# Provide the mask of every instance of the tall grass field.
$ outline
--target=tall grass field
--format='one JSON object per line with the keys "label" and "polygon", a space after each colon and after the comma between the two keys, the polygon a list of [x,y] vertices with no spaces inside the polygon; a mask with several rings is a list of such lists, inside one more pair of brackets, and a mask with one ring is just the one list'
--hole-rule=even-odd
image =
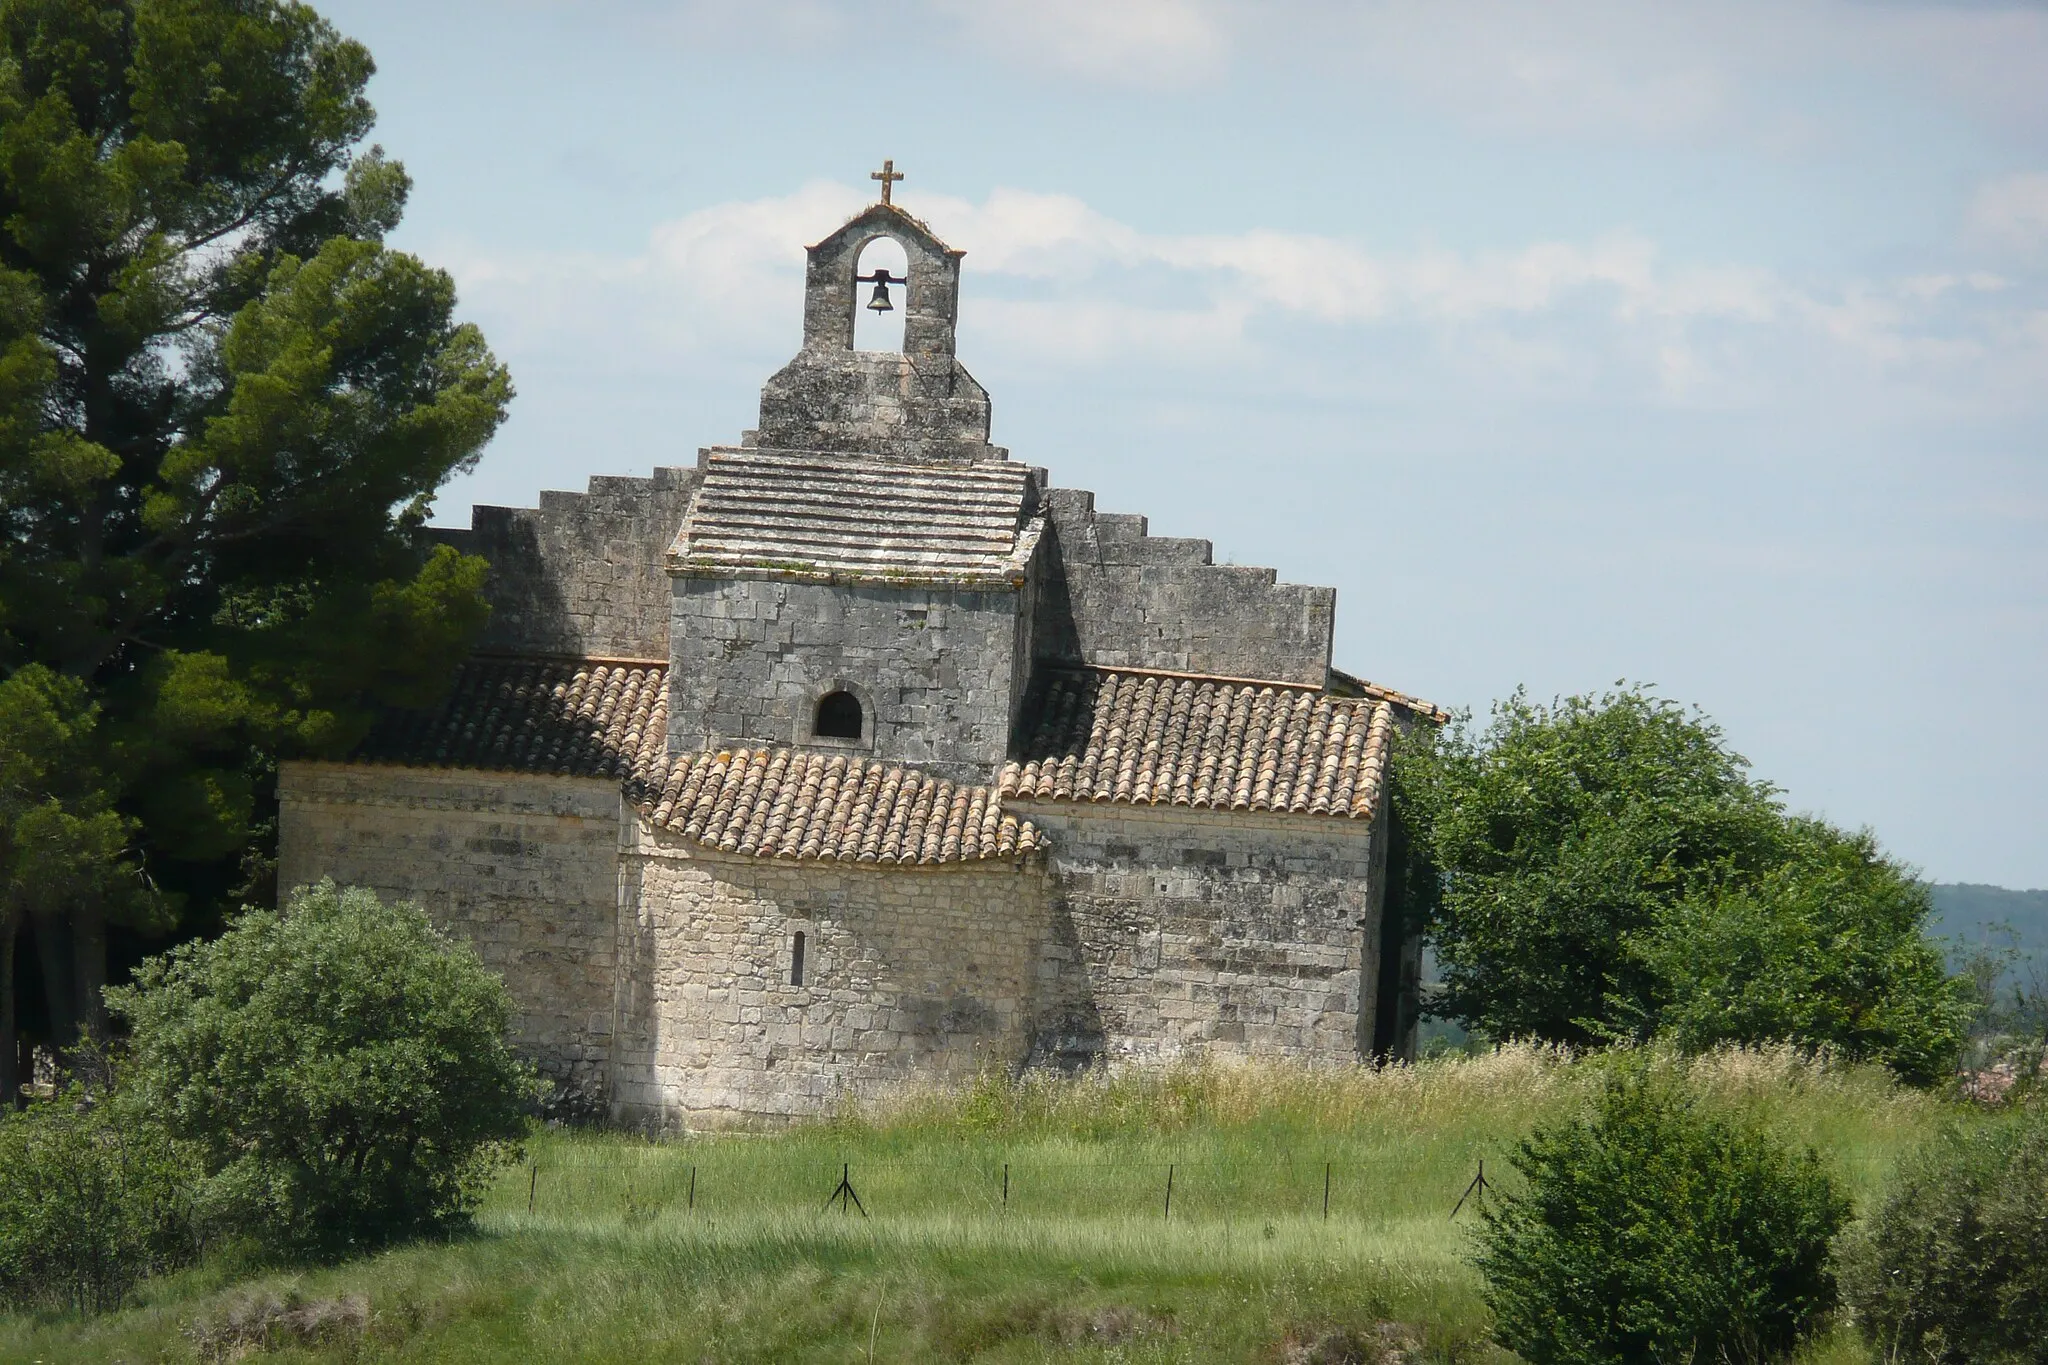
{"label": "tall grass field", "polygon": [[[1533,1125],[1583,1104],[1610,1063],[1514,1048],[1381,1070],[1268,1065],[1214,1066],[1061,1079],[989,1077],[965,1092],[910,1092],[775,1136],[644,1136],[540,1132],[491,1189],[470,1235],[290,1274],[215,1260],[143,1287],[123,1312],[94,1320],[0,1318],[0,1358],[25,1361],[364,1360],[473,1362],[1268,1361],[1511,1361],[1490,1345],[1481,1282],[1466,1263],[1481,1161],[1490,1182],[1511,1183],[1507,1156]],[[1818,1149],[1862,1209],[1904,1151],[1965,1111],[1866,1069],[1809,1064],[1787,1053],[1728,1052],[1686,1064],[1704,1103],[1754,1114],[1794,1143]],[[1810,1347],[1809,1361],[1868,1360],[1846,1328]],[[844,1175],[858,1199],[830,1198]]]}

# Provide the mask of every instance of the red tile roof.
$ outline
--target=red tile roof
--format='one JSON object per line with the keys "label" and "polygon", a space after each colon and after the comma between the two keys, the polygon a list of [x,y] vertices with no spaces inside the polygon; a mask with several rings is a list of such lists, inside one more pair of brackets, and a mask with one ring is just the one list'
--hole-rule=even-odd
{"label": "red tile roof", "polygon": [[863,863],[928,865],[1024,856],[1041,846],[1038,828],[1006,811],[992,788],[941,781],[912,769],[859,758],[766,748],[669,756],[666,751],[666,668],[647,662],[479,657],[465,664],[447,698],[432,711],[387,713],[355,755],[360,761],[619,779],[628,798],[655,824],[724,852]]}
{"label": "red tile roof", "polygon": [[1391,702],[1372,698],[1345,698],[1312,688],[1103,668],[1055,672],[1038,701],[1035,721],[1018,759],[1004,767],[998,787],[1004,797],[1081,802],[1110,802],[1334,816],[1368,821],[1378,811],[1394,726]]}
{"label": "red tile roof", "polygon": [[1440,725],[1448,723],[1452,717],[1449,711],[1431,702],[1364,679],[1335,668],[1330,668],[1328,691],[1338,696],[1359,696],[1391,702],[1397,709],[1406,711],[1421,719]]}
{"label": "red tile roof", "polygon": [[631,780],[649,773],[666,752],[666,666],[649,662],[479,657],[466,661],[441,705],[429,711],[388,710],[356,753],[358,760],[426,767],[452,767]]}
{"label": "red tile roof", "polygon": [[761,748],[675,756],[658,791],[649,790],[641,804],[655,824],[729,853],[867,863],[925,865],[1024,856],[1040,846],[1038,828],[1007,811],[992,788],[938,780],[915,770],[837,754]]}

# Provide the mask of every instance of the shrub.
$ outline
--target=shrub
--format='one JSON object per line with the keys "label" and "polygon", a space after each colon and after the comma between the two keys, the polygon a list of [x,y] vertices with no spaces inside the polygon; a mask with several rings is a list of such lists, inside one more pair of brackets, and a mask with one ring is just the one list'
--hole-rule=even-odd
{"label": "shrub", "polygon": [[1951,1073],[1973,1011],[1925,931],[1932,905],[1917,875],[1884,854],[1872,837],[1787,813],[1775,787],[1756,779],[1710,719],[1644,691],[1625,687],[1601,697],[1569,697],[1546,708],[1519,692],[1497,706],[1483,731],[1463,717],[1441,732],[1425,729],[1405,739],[1392,772],[1395,815],[1423,865],[1408,871],[1405,893],[1425,917],[1444,980],[1431,1011],[1495,1039],[1527,1039],[1581,1046],[1668,1036],[1690,1050],[1780,1042],[1884,1064],[1912,1083],[1931,1086]]}
{"label": "shrub", "polygon": [[1498,1342],[1537,1365],[1633,1365],[1651,1361],[1763,1361],[1784,1355],[1836,1301],[1827,1252],[1849,1209],[1812,1153],[1796,1157],[1761,1129],[1705,1116],[1673,1083],[1638,1069],[1609,1078],[1591,1114],[1538,1129],[1511,1158],[1527,1189],[1506,1195],[1485,1216],[1476,1263],[1484,1274]]}
{"label": "shrub", "polygon": [[1976,1008],[1966,978],[1950,975],[1939,948],[1922,934],[1931,906],[1927,887],[1881,854],[1868,834],[1846,834],[1819,822],[1795,818],[1786,824],[1784,861],[1743,885],[1723,885],[1683,900],[1638,939],[1638,951],[1664,984],[1660,1030],[1688,1051],[1705,1051],[1726,1043],[1789,1040],[1847,1060],[1880,1062],[1910,1084],[1932,1087],[1952,1074]]}
{"label": "shrub", "polygon": [[468,1215],[495,1165],[510,1156],[540,1083],[507,1047],[510,997],[470,949],[439,934],[414,905],[384,905],[370,890],[322,884],[297,891],[284,913],[251,909],[214,942],[189,944],[143,965],[132,988],[109,992],[110,1004],[131,1022],[132,1087],[177,1136],[194,1142],[205,1164],[204,1202],[270,1245],[293,1252],[339,1252],[446,1227]]}
{"label": "shrub", "polygon": [[1973,1131],[1950,1129],[1906,1163],[1882,1206],[1853,1245],[1844,1269],[1844,1292],[1883,1359],[1982,1365],[2039,1361],[2048,1338],[2048,1116],[2033,1110]]}
{"label": "shrub", "polygon": [[0,1300],[21,1308],[60,1306],[87,1313],[113,1310],[141,1277],[188,1260],[195,1250],[186,1195],[193,1171],[162,1130],[74,1088],[55,1099],[0,1118]]}

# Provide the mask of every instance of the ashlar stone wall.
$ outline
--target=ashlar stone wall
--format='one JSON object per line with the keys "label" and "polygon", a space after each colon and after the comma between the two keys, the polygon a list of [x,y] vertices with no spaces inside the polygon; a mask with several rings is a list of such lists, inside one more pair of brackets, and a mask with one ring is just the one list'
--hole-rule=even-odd
{"label": "ashlar stone wall", "polygon": [[1160,1061],[1192,1056],[1287,1057],[1334,1062],[1354,1061],[1371,1051],[1384,883],[1384,821],[1347,821],[1172,808],[1019,801],[1012,805],[1046,830],[1058,985],[1042,1006],[1037,1060],[1069,1066],[1100,1051],[1113,1061]]}
{"label": "ashlar stone wall", "polygon": [[[1370,1052],[1384,867],[1374,823],[1058,802],[1014,802],[1045,830],[1051,852],[1012,862],[888,868],[719,854],[624,812],[613,781],[364,765],[289,763],[281,775],[280,880],[290,886],[327,876],[421,903],[439,924],[472,942],[513,992],[519,1046],[582,1101],[628,1121],[688,1126],[779,1125],[906,1081],[962,1082],[982,1067],[1156,1061],[1203,1055],[1350,1061]],[[791,979],[796,934],[804,934],[804,977]]]}
{"label": "ashlar stone wall", "polygon": [[1279,583],[1273,569],[1214,564],[1210,541],[1149,536],[1145,517],[1096,512],[1091,492],[1054,488],[1044,495],[1052,547],[1039,609],[1038,651],[1042,657],[1106,666],[1133,667],[1324,686],[1328,675],[1335,608],[1333,588]]}
{"label": "ashlar stone wall", "polygon": [[[725,856],[643,825],[626,854],[626,897],[638,909],[627,927],[614,1100],[620,1119],[686,1126],[767,1126],[830,1112],[843,1096],[863,1096],[912,1079],[963,1082],[985,1064],[1018,1067],[1028,1055],[1049,940],[1043,867],[1032,862],[893,869]],[[805,939],[803,982],[792,981],[794,941]]]}
{"label": "ashlar stone wall", "polygon": [[441,530],[435,535],[463,552],[483,555],[492,565],[487,591],[494,609],[480,647],[492,651],[651,660],[668,658],[668,585],[662,557],[681,523],[701,474],[697,468],[657,468],[649,478],[600,476],[590,479],[587,493],[545,491],[537,508],[473,507],[470,528]]}
{"label": "ashlar stone wall", "polygon": [[287,888],[331,877],[339,883],[370,886],[385,898],[417,901],[441,928],[473,943],[484,963],[504,976],[515,1004],[517,1044],[563,1089],[571,1109],[602,1112],[614,1020],[621,796],[616,780],[544,777],[525,774],[290,762],[280,772],[279,885]]}
{"label": "ashlar stone wall", "polygon": [[[1028,682],[1030,616],[1017,592],[800,583],[766,579],[716,579],[680,576],[674,580],[669,716],[670,751],[684,753],[739,743],[853,750],[958,781],[987,782],[1006,757],[1012,726]],[[861,699],[866,732],[860,741],[817,738],[811,733],[819,697],[843,688]]]}

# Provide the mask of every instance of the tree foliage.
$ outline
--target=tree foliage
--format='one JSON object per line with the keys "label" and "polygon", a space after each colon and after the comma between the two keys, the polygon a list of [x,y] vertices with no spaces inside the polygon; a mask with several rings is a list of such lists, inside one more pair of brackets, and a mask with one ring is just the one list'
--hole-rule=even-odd
{"label": "tree foliage", "polygon": [[1827,1045],[1845,1057],[1879,1059],[1908,1081],[1931,1085],[1951,1072],[1974,1009],[1962,983],[1950,975],[1940,952],[1922,935],[1928,908],[1926,889],[1882,856],[1869,834],[1848,834],[1817,821],[1793,818],[1785,827],[1782,861],[1748,881],[1732,881],[1698,890],[1643,932],[1635,947],[1661,988],[1660,1028],[1687,1049],[1698,1052],[1725,1043],[1785,1040]]}
{"label": "tree foliage", "polygon": [[85,1314],[115,1310],[139,1279],[188,1261],[196,1252],[189,1198],[192,1173],[187,1156],[157,1127],[110,1103],[105,1090],[90,1095],[76,1084],[64,1094],[17,1114],[0,1114],[0,1301],[19,1308],[61,1307]]}
{"label": "tree foliage", "polygon": [[[156,901],[128,850],[134,821],[112,808],[96,708],[84,683],[32,664],[0,680],[0,1094],[11,1104],[21,1079],[16,1076],[17,1006],[14,989],[16,951],[22,926],[34,920],[45,927],[38,941],[47,950],[58,938],[48,930],[81,905],[94,907],[97,919],[150,924],[158,911]],[[73,975],[60,969],[50,974],[61,985]]]}
{"label": "tree foliage", "polygon": [[195,1144],[208,1179],[205,1203],[283,1248],[328,1252],[366,1247],[448,1225],[470,1210],[493,1169],[523,1133],[527,1108],[540,1097],[540,1083],[508,1047],[509,995],[469,948],[436,932],[417,906],[383,904],[371,891],[325,883],[295,893],[286,912],[250,910],[216,941],[191,943],[144,964],[133,987],[109,991],[110,1002],[132,1027],[129,1093],[177,1138]]}
{"label": "tree foliage", "polygon": [[1511,1162],[1527,1183],[1486,1213],[1476,1261],[1485,1278],[1498,1341],[1535,1365],[1637,1365],[1641,1362],[1758,1362],[1784,1358],[1836,1300],[1828,1248],[1850,1212],[1813,1152],[1795,1156],[1763,1130],[1703,1115],[1672,1081],[1639,1070],[1611,1077],[1591,1114],[1540,1129],[1520,1145]]}
{"label": "tree foliage", "polygon": [[0,677],[37,664],[88,686],[109,756],[104,804],[134,821],[135,843],[166,892],[223,901],[264,817],[265,783],[279,752],[336,753],[358,736],[379,703],[424,701],[445,680],[481,624],[483,563],[429,544],[423,526],[434,490],[472,462],[503,416],[511,386],[475,328],[456,322],[449,276],[385,245],[409,191],[404,169],[364,143],[374,115],[362,92],[373,69],[368,53],[303,5],[275,0],[0,0]]}
{"label": "tree foliage", "polygon": [[1725,1042],[1790,1041],[1884,1062],[1912,1080],[1931,1081],[1951,1065],[1968,1021],[1966,996],[1922,931],[1930,909],[1925,887],[1884,856],[1871,839],[1786,813],[1773,787],[1754,779],[1711,720],[1646,692],[1625,688],[1599,698],[1571,697],[1546,708],[1519,694],[1498,705],[1483,730],[1464,720],[1406,743],[1395,767],[1397,808],[1438,879],[1428,927],[1445,980],[1434,1010],[1495,1037],[1589,1044],[1668,1033],[1695,1049]]}
{"label": "tree foliage", "polygon": [[2048,1115],[2031,1108],[1986,1126],[1946,1131],[1905,1164],[1881,1206],[1853,1244],[1844,1272],[1844,1291],[1882,1359],[1923,1361],[1935,1365],[2026,1365],[2039,1360],[2048,1335]]}

